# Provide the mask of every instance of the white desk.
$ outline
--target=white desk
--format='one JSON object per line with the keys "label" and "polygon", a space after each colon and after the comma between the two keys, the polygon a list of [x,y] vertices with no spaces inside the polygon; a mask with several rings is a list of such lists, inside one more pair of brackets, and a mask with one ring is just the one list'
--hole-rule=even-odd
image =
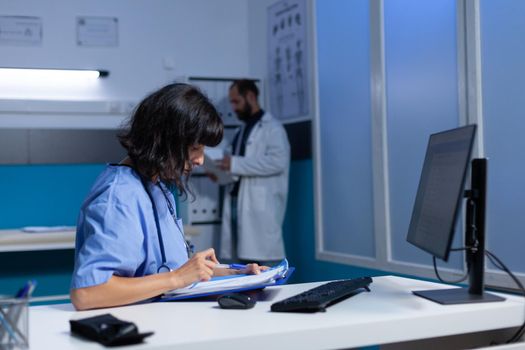
{"label": "white desk", "polygon": [[[272,296],[271,300],[259,301],[252,310],[225,310],[218,308],[217,302],[185,302],[155,303],[91,311],[75,312],[70,304],[30,307],[30,349],[103,349],[101,345],[72,337],[69,332],[69,319],[88,317],[108,312],[121,319],[135,322],[141,332],[148,331],[156,332],[144,344],[125,348],[172,349],[204,349],[208,350],[229,349],[322,349],[347,348],[378,344],[388,344],[514,327],[522,323],[525,316],[525,301],[522,297],[508,296],[505,302],[463,305],[443,306],[412,295],[411,290],[440,288],[444,285],[397,277],[375,277],[369,293],[364,292],[328,308],[326,313],[303,314],[295,313],[274,313],[269,311],[271,303],[315,286],[321,283],[298,284],[266,288],[266,293]],[[410,348],[410,344],[404,343],[401,348]]]}

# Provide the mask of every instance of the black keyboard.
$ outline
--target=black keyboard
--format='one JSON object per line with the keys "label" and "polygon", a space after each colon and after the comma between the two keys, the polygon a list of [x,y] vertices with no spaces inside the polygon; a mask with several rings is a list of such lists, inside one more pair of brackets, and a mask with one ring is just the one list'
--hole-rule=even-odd
{"label": "black keyboard", "polygon": [[358,278],[329,282],[278,302],[271,305],[271,311],[276,312],[309,312],[326,311],[327,307],[354,295],[359,293],[363,289],[370,291],[369,286],[372,282],[372,277],[362,277]]}

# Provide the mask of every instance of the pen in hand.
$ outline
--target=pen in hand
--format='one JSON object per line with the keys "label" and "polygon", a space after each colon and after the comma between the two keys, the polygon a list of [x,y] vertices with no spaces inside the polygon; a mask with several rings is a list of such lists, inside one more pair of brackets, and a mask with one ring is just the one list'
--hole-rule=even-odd
{"label": "pen in hand", "polygon": [[259,266],[256,264],[220,264],[220,263],[215,265],[215,268],[220,269],[228,270],[233,271],[237,271],[233,274],[258,274],[268,269],[268,267],[263,266]]}
{"label": "pen in hand", "polygon": [[244,270],[247,269],[247,265],[241,264],[220,264],[220,263],[215,265],[215,268],[226,269],[240,270]]}

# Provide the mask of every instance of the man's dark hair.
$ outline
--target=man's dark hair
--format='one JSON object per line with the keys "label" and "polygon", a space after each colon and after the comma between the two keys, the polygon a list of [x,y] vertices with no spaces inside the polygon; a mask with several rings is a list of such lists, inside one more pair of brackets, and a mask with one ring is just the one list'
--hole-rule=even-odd
{"label": "man's dark hair", "polygon": [[149,180],[156,176],[173,190],[178,188],[178,193],[186,195],[188,178],[182,180],[186,162],[189,162],[189,147],[196,145],[215,146],[219,144],[223,136],[223,123],[212,103],[197,88],[190,85],[177,83],[166,86],[148,96],[139,104],[124,130],[119,133],[118,137],[121,144],[126,150],[137,172],[145,179]]}
{"label": "man's dark hair", "polygon": [[230,89],[237,87],[238,91],[241,96],[245,97],[246,95],[249,91],[253,92],[256,97],[260,96],[259,95],[259,90],[257,86],[256,85],[254,80],[246,79],[240,79],[238,80],[234,80],[230,87]]}

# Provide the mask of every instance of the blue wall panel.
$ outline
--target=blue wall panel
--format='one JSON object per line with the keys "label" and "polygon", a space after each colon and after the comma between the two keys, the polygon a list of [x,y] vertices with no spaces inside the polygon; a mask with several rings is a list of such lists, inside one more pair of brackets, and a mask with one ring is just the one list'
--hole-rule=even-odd
{"label": "blue wall panel", "polygon": [[14,166],[0,166],[0,193],[2,193],[2,200],[0,200],[0,229],[11,228],[34,225],[75,225],[80,206],[96,177],[103,169],[103,165],[18,165]]}
{"label": "blue wall panel", "polygon": [[324,262],[315,259],[314,201],[313,196],[313,169],[312,160],[292,161],[290,172],[290,185],[287,212],[283,229],[287,256],[291,265],[297,267],[291,282],[295,283],[327,280],[365,276],[373,276],[385,274],[384,272],[340,264]]}
{"label": "blue wall panel", "polygon": [[[0,202],[0,229],[15,228],[31,225],[75,225],[79,209],[82,202],[93,182],[104,166],[100,165],[61,165],[25,166],[0,166],[0,192],[2,196]],[[38,283],[34,296],[61,294],[68,294],[70,279],[73,266],[73,249],[65,250],[18,252],[0,252],[0,294],[13,294],[27,279],[36,279]]]}
{"label": "blue wall panel", "polygon": [[[429,134],[456,127],[459,123],[458,98],[456,19],[456,0],[386,0],[384,4],[385,52],[388,142],[391,230],[392,228],[392,255],[395,260],[426,264],[431,264],[430,255],[407,243],[406,237]],[[461,267],[461,255],[457,253],[454,257],[456,267]],[[456,242],[461,242],[460,236],[456,235]]]}
{"label": "blue wall panel", "polygon": [[485,139],[485,154],[489,159],[488,196],[487,209],[487,246],[513,270],[525,273],[525,263],[523,257],[523,247],[525,247],[524,219],[525,187],[525,163],[522,158],[525,151],[525,121],[523,103],[525,99],[525,42],[523,38],[525,34],[525,2],[521,0],[482,0],[480,4],[482,51],[482,78],[483,108]]}
{"label": "blue wall panel", "polygon": [[321,185],[324,247],[325,251],[358,255],[371,257],[375,256],[373,221],[371,147],[371,115],[369,5],[369,0],[350,1],[341,0],[337,1],[317,1],[317,25],[320,123],[320,152],[322,179]]}
{"label": "blue wall panel", "polygon": [[33,251],[29,252],[8,252],[0,253],[0,294],[5,295],[13,295],[27,280],[34,280],[38,283],[33,296],[59,295],[68,293],[74,259],[74,249],[68,250]]}

